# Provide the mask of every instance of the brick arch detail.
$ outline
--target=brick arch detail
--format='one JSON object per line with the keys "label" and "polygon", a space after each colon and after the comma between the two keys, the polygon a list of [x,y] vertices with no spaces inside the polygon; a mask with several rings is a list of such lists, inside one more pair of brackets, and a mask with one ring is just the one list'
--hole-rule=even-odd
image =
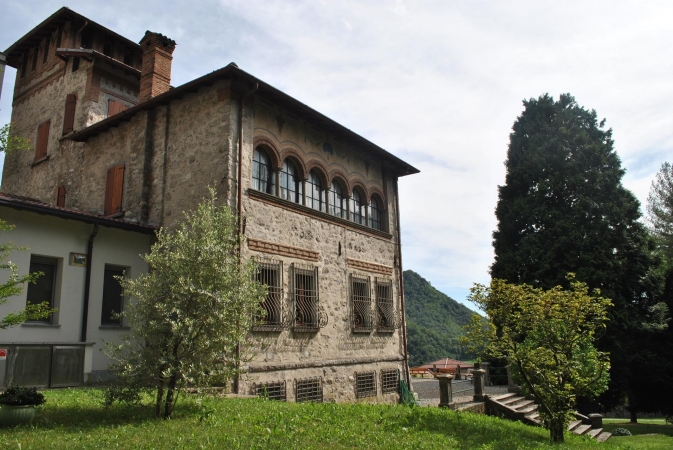
{"label": "brick arch detail", "polygon": [[307,167],[304,161],[303,156],[300,152],[292,148],[286,148],[281,151],[281,162],[283,162],[288,158],[295,164],[299,174],[300,180],[305,180],[308,178],[308,174]]}
{"label": "brick arch detail", "polygon": [[324,184],[325,188],[329,188],[330,184],[329,180],[328,171],[323,163],[320,161],[313,159],[306,163],[307,178],[311,170],[316,170],[319,176],[322,183]]}
{"label": "brick arch detail", "polygon": [[350,198],[352,193],[351,189],[350,178],[342,170],[338,169],[332,169],[329,173],[328,185],[331,189],[332,180],[333,182],[336,178],[342,186],[342,188],[345,192],[345,195]]}
{"label": "brick arch detail", "polygon": [[371,198],[375,196],[379,197],[379,199],[381,203],[381,209],[385,211],[386,209],[387,211],[387,204],[385,200],[385,197],[382,190],[376,186],[371,186],[369,187],[369,191],[370,197],[369,195],[368,203],[371,203]]}
{"label": "brick arch detail", "polygon": [[272,167],[276,170],[280,170],[282,161],[280,153],[278,149],[272,140],[264,136],[255,136],[253,139],[253,148],[261,147],[266,151],[269,156],[271,160]]}

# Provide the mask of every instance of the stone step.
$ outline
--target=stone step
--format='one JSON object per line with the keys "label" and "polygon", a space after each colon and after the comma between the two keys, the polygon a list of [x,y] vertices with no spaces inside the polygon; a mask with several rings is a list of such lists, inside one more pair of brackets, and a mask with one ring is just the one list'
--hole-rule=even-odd
{"label": "stone step", "polygon": [[583,435],[587,433],[591,428],[591,425],[585,424],[581,424],[572,430],[573,433],[579,435]]}
{"label": "stone step", "polygon": [[497,396],[491,397],[490,398],[495,401],[498,402],[502,402],[502,401],[512,397],[517,396],[517,394],[515,393],[508,393],[506,394],[502,394]]}
{"label": "stone step", "polygon": [[520,412],[525,414],[529,414],[534,412],[537,411],[538,407],[538,405],[534,404],[530,404],[532,405],[528,405],[522,408],[517,408],[517,412]]}
{"label": "stone step", "polygon": [[597,429],[592,429],[587,432],[586,434],[591,437],[595,439],[602,431],[604,429],[600,428],[595,428]]}
{"label": "stone step", "polygon": [[530,407],[532,405],[534,405],[536,409],[538,407],[536,406],[533,400],[524,400],[524,401],[517,403],[514,407],[517,411],[521,411],[522,409]]}
{"label": "stone step", "polygon": [[582,424],[582,422],[578,420],[574,420],[576,421],[571,421],[568,426],[568,431],[572,431],[576,428]]}
{"label": "stone step", "polygon": [[536,411],[531,414],[527,415],[528,418],[532,420],[540,422],[539,421],[539,414],[536,409]]}
{"label": "stone step", "polygon": [[499,403],[500,403],[507,406],[511,406],[518,403],[518,402],[526,400],[525,399],[525,398],[520,396],[517,396],[510,398],[503,401],[499,401]]}
{"label": "stone step", "polygon": [[599,442],[603,442],[610,438],[612,436],[610,432],[602,431],[596,438],[596,440]]}

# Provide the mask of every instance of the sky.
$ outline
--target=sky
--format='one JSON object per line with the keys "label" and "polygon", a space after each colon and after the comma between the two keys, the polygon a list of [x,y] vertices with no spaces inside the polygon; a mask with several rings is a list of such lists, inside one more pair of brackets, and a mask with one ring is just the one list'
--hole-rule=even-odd
{"label": "sky", "polygon": [[[177,42],[172,69],[172,85],[178,86],[233,62],[243,69],[333,119],[418,168],[422,173],[399,179],[404,269],[416,270],[437,289],[475,309],[466,299],[473,283],[489,283],[489,266],[493,263],[492,232],[498,227],[494,213],[499,185],[504,185],[507,148],[512,125],[524,108],[521,101],[548,93],[555,97],[570,92],[583,107],[595,110],[612,130],[616,148],[626,172],[623,183],[645,205],[652,180],[664,161],[673,162],[673,26],[673,2],[667,1],[483,1],[325,0],[303,1],[222,0],[162,1],[34,0],[3,0],[0,15],[0,48],[4,50],[63,5],[137,42],[148,29],[168,36]],[[15,69],[7,68],[0,104],[0,125],[10,121]]]}

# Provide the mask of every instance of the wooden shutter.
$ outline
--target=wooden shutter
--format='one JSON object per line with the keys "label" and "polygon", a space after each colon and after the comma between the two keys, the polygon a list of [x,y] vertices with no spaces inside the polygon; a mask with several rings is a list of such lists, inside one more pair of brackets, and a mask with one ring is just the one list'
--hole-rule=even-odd
{"label": "wooden shutter", "polygon": [[129,108],[123,103],[109,98],[108,103],[108,117],[112,116],[121,112]]}
{"label": "wooden shutter", "polygon": [[108,169],[106,183],[106,192],[104,210],[104,215],[113,215],[122,212],[122,206],[123,184],[125,165],[121,164]]}
{"label": "wooden shutter", "polygon": [[66,191],[64,187],[63,186],[59,186],[57,192],[57,197],[56,206],[60,207],[64,207],[65,205]]}
{"label": "wooden shutter", "polygon": [[35,160],[39,160],[47,156],[48,141],[49,135],[50,125],[50,121],[46,121],[39,125],[38,129],[36,147]]}
{"label": "wooden shutter", "polygon": [[74,130],[75,110],[76,106],[77,98],[75,94],[68,94],[66,98],[66,103],[65,108],[63,130],[63,135],[70,133]]}

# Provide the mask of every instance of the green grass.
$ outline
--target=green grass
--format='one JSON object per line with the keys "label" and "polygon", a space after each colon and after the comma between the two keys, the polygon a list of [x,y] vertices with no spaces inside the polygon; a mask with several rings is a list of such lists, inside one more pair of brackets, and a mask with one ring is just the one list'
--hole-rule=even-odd
{"label": "green grass", "polygon": [[[170,448],[276,449],[375,449],[492,449],[496,450],[546,448],[561,449],[602,448],[601,444],[574,436],[568,436],[563,446],[551,445],[545,430],[484,416],[430,408],[358,404],[298,404],[249,399],[182,398],[171,421],[154,420],[151,407],[117,405],[107,410],[101,406],[101,391],[92,389],[46,391],[47,404],[39,410],[32,426],[0,429],[0,449],[47,448],[51,450],[89,448]],[[673,448],[673,438],[661,436],[629,437],[609,440],[609,448]]]}

